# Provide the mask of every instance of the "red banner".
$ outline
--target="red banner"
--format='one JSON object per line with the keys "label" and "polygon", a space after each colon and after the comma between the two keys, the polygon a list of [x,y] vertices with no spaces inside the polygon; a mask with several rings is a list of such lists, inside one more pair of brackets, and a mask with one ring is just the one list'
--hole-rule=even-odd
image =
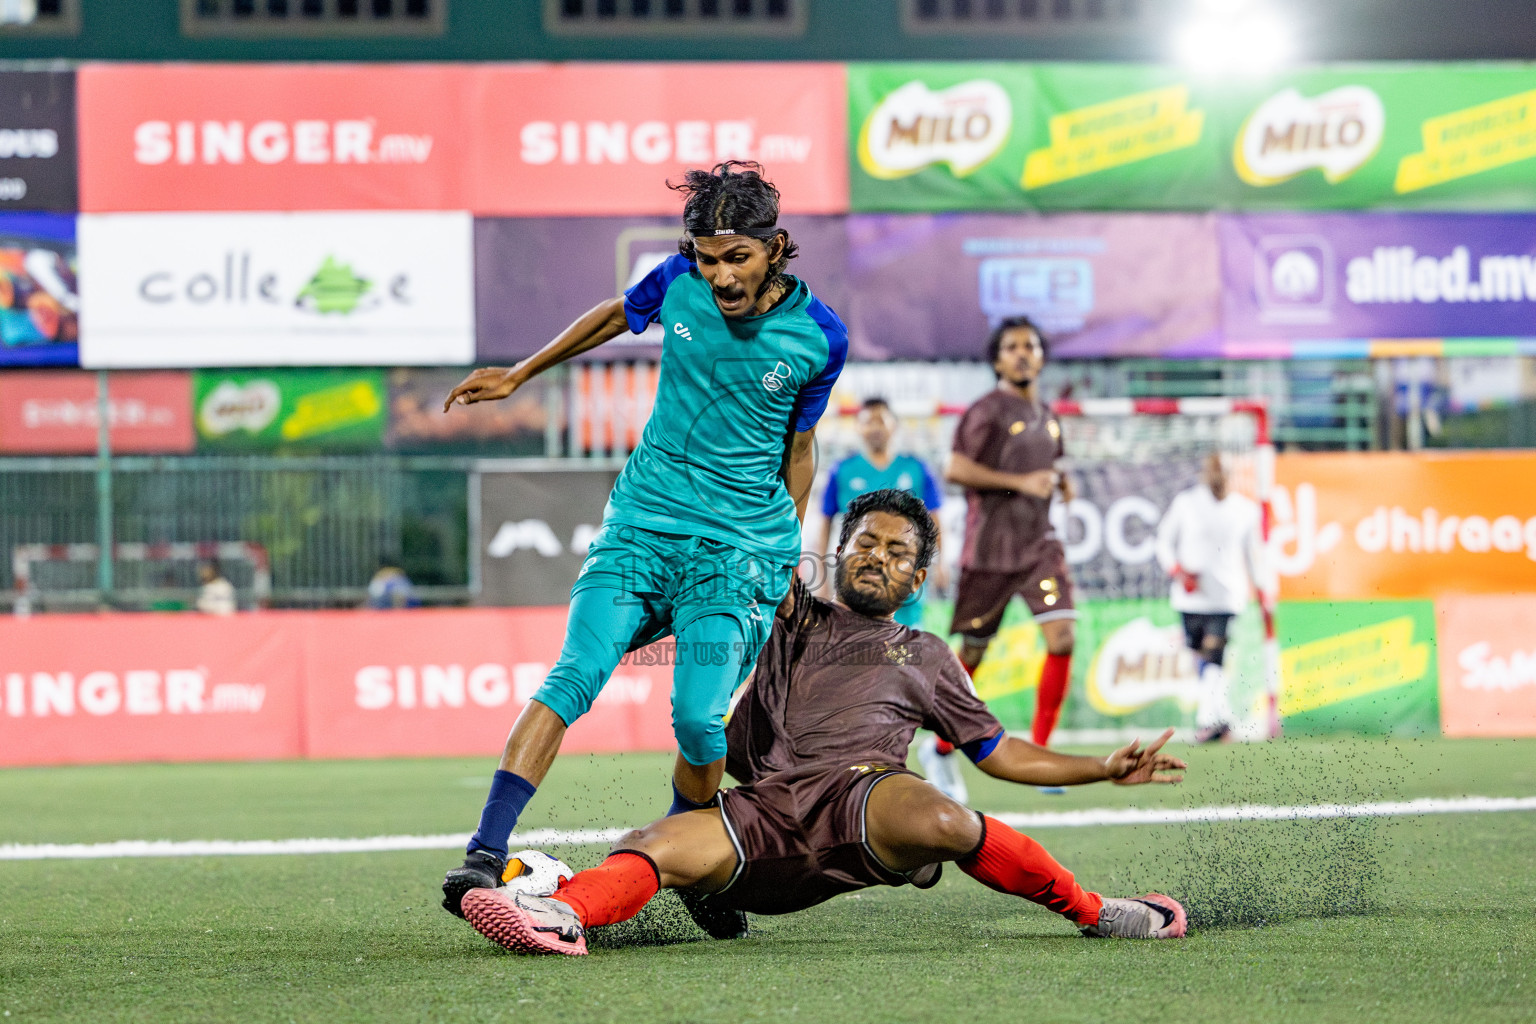
{"label": "red banner", "polygon": [[[565,608],[267,612],[222,618],[193,615],[62,615],[0,620],[0,766],[143,761],[239,760],[296,757],[497,756],[517,714],[543,681],[559,652],[566,616]],[[562,751],[575,753],[674,749],[670,718],[671,666],[638,656],[617,670],[592,710],[569,730]]]}
{"label": "red banner", "polygon": [[755,63],[649,64],[486,66],[480,86],[484,100],[476,120],[478,147],[474,172],[475,213],[520,216],[678,214],[681,198],[665,186],[689,167],[708,167],[726,159],[758,160],[782,194],[783,213],[844,213],[848,208],[845,71],[834,64]]}
{"label": "red banner", "polygon": [[381,209],[447,210],[469,208],[465,171],[472,132],[467,68],[441,65],[99,64],[82,67],[78,77],[82,211],[125,211],[330,210]]}
{"label": "red banner", "polygon": [[665,185],[688,167],[706,167],[725,159],[760,160],[783,193],[786,213],[839,213],[847,211],[845,71],[838,64],[755,64],[300,65],[96,64],[79,71],[80,208],[87,212],[370,209],[457,210],[510,215],[677,214],[681,199]]}
{"label": "red banner", "polygon": [[1531,629],[1536,620],[1536,594],[1508,594],[1493,596],[1447,596],[1436,601],[1440,674],[1442,730],[1448,736],[1536,736],[1536,633]]}
{"label": "red banner", "polygon": [[[0,375],[0,454],[94,454],[98,446],[97,374],[77,371],[30,371]],[[190,453],[196,444],[192,419],[192,387],[190,374],[180,372],[113,373],[109,386],[110,443],[115,454],[163,454]]]}
{"label": "red banner", "polygon": [[34,765],[136,761],[246,760],[295,757],[302,755],[302,649],[291,627],[292,615],[218,617],[146,615],[64,615],[0,620],[0,765]]}
{"label": "red banner", "polygon": [[[516,715],[541,684],[559,654],[565,627],[566,608],[428,610],[406,613],[322,612],[304,616],[309,635],[308,682],[308,754],[317,757],[421,756],[499,753]],[[594,752],[673,749],[670,719],[670,667],[621,664],[591,711],[572,726],[562,748],[567,751]]]}

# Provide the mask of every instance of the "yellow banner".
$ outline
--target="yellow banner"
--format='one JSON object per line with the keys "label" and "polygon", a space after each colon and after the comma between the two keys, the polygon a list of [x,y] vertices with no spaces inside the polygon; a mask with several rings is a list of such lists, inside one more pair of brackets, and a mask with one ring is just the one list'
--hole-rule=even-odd
{"label": "yellow banner", "polygon": [[1292,647],[1281,653],[1283,684],[1279,707],[1282,716],[1301,714],[1415,681],[1423,676],[1429,664],[1430,644],[1413,641],[1413,618],[1404,616]]}
{"label": "yellow banner", "polygon": [[296,401],[294,411],[281,425],[281,435],[286,440],[300,440],[327,433],[370,420],[380,414],[382,407],[381,397],[367,381],[358,380],[301,396]]}
{"label": "yellow banner", "polygon": [[1028,153],[1021,182],[1026,190],[1036,188],[1147,159],[1197,144],[1203,131],[1204,111],[1188,109],[1189,87],[1180,85],[1143,92],[1053,116],[1049,122],[1050,146]]}
{"label": "yellow banner", "polygon": [[1394,190],[1401,195],[1531,158],[1536,156],[1536,89],[1474,106],[1426,120],[1422,127],[1425,151],[1405,156],[1399,163]]}

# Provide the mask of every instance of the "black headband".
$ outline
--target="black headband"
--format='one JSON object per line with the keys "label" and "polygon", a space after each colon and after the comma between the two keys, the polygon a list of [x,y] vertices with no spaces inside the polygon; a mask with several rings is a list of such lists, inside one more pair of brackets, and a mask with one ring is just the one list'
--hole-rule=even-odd
{"label": "black headband", "polygon": [[693,238],[735,235],[740,235],[766,241],[770,240],[784,232],[784,228],[774,227],[764,228],[724,228],[700,230],[688,229],[687,233]]}

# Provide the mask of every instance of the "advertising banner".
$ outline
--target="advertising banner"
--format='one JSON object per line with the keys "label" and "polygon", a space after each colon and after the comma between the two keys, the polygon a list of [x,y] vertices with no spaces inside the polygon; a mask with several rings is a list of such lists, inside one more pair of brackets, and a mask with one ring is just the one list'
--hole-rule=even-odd
{"label": "advertising banner", "polygon": [[78,363],[79,305],[76,259],[76,221],[72,215],[0,212],[0,366],[74,366]]}
{"label": "advertising banner", "polygon": [[1430,597],[1456,593],[1489,594],[1536,591],[1536,453],[1487,451],[1458,453],[1287,453],[1277,457],[1272,546],[1284,600],[1335,600]]}
{"label": "advertising banner", "polygon": [[[506,610],[432,610],[364,615],[353,612],[325,612],[307,616],[310,680],[307,705],[308,752],[312,757],[360,757],[473,755],[497,756],[518,713],[539,687],[559,654],[565,628],[565,607]],[[647,651],[620,664],[590,712],[572,725],[561,747],[566,753],[675,749],[670,719],[671,661]]]}
{"label": "advertising banner", "polygon": [[1471,337],[1498,338],[1536,335],[1536,215],[1380,214],[1262,215],[1220,217],[1224,330],[1234,343],[1289,339]]}
{"label": "advertising banner", "polygon": [[1344,209],[1349,208],[1536,209],[1536,65],[1336,65],[1247,79],[1203,79],[1168,65],[957,63],[860,63],[849,67],[850,194],[856,211],[1143,209]]}
{"label": "advertising banner", "polygon": [[549,389],[561,387],[559,380],[547,376],[534,378],[505,399],[466,406],[456,404],[445,414],[442,405],[450,391],[466,377],[466,368],[394,368],[388,374],[389,414],[385,443],[389,450],[405,453],[501,456],[544,456],[549,413],[547,402]]}
{"label": "advertising banner", "polygon": [[[78,371],[37,371],[0,375],[0,454],[94,454],[98,448],[98,421],[97,374]],[[112,451],[118,454],[189,454],[194,448],[191,377],[182,371],[113,373],[108,388],[109,439]]]}
{"label": "advertising banner", "polygon": [[468,363],[473,359],[472,228],[466,213],[381,213],[113,214],[85,215],[80,220],[81,255],[90,285],[84,294],[82,364],[92,368],[311,365],[439,365]]}
{"label": "advertising banner", "polygon": [[618,473],[610,471],[573,470],[549,472],[480,474],[479,550],[481,587],[478,603],[490,605],[545,606],[567,603],[591,540],[601,523],[604,509]]}
{"label": "advertising banner", "polygon": [[0,763],[7,766],[138,761],[246,760],[296,757],[302,754],[303,661],[300,642],[285,616],[60,615],[0,619]]}
{"label": "advertising banner", "polygon": [[[258,612],[225,617],[184,614],[55,615],[0,619],[0,766],[147,761],[238,760],[303,757],[496,756],[516,715],[542,683],[561,650],[566,608],[444,609],[397,611]],[[568,730],[561,748],[566,753],[675,749],[670,720],[671,650],[660,644],[625,658],[590,712]]]}
{"label": "advertising banner", "polygon": [[1446,736],[1536,736],[1536,615],[1536,593],[1472,596],[1444,596],[1435,602],[1439,629],[1441,722]]}
{"label": "advertising banner", "polygon": [[267,452],[279,450],[375,451],[382,445],[386,411],[387,392],[383,370],[317,369],[266,371],[196,371],[192,376],[198,449],[207,452]]}
{"label": "advertising banner", "polygon": [[1214,220],[1210,216],[1159,214],[1023,216],[1021,215],[856,215],[849,218],[849,283],[852,299],[843,316],[849,325],[851,353],[860,359],[981,359],[990,327],[1008,316],[1029,315],[1050,336],[1053,358],[1207,354],[1219,349],[1219,284]]}
{"label": "advertising banner", "polygon": [[729,159],[758,161],[782,194],[782,212],[806,214],[844,213],[848,207],[844,68],[836,63],[695,63],[490,65],[477,68],[472,210],[476,213],[521,216],[678,215],[682,198],[666,187],[688,168],[705,168]]}
{"label": "advertising banner", "polygon": [[81,209],[88,211],[346,210],[351,209],[453,210],[469,208],[466,155],[474,137],[471,79],[466,68],[428,63],[400,65],[312,64],[112,64],[88,64],[79,71]]}
{"label": "advertising banner", "polygon": [[1210,208],[1220,174],[1221,146],[1209,123],[1208,102],[1177,68],[1152,66],[959,62],[854,64],[849,66],[850,198],[855,211],[1146,209]]}
{"label": "advertising banner", "polygon": [[1276,619],[1281,645],[1282,684],[1280,710],[1285,730],[1291,735],[1342,733],[1409,735],[1429,735],[1439,731],[1439,694],[1434,607],[1431,601],[1284,602]]}
{"label": "advertising banner", "polygon": [[39,210],[72,211],[77,210],[75,73],[71,71],[7,71],[0,74],[0,210]]}
{"label": "advertising banner", "polygon": [[[475,281],[478,361],[516,361],[537,351],[593,305],[622,293],[677,249],[681,229],[680,206],[670,216],[641,218],[508,218],[475,220]],[[843,218],[788,216],[779,221],[797,243],[801,254],[789,264],[789,272],[806,280],[814,293],[831,307],[843,313],[847,304],[846,273],[847,239]],[[591,353],[593,359],[653,358],[660,354],[661,328],[654,324],[645,335],[624,334]]]}

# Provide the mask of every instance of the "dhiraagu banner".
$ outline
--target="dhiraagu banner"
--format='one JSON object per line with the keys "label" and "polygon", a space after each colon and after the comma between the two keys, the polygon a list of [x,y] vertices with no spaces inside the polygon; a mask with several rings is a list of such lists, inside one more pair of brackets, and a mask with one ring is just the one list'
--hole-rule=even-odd
{"label": "dhiraagu banner", "polygon": [[1140,209],[1536,209],[1536,64],[1375,64],[1333,65],[1247,80],[1209,80],[1172,67],[1146,65],[984,63],[858,64],[849,67],[852,209],[865,211]]}
{"label": "dhiraagu banner", "polygon": [[300,451],[372,451],[382,447],[388,392],[382,369],[281,369],[264,371],[194,371],[194,407],[199,450],[207,452]]}

